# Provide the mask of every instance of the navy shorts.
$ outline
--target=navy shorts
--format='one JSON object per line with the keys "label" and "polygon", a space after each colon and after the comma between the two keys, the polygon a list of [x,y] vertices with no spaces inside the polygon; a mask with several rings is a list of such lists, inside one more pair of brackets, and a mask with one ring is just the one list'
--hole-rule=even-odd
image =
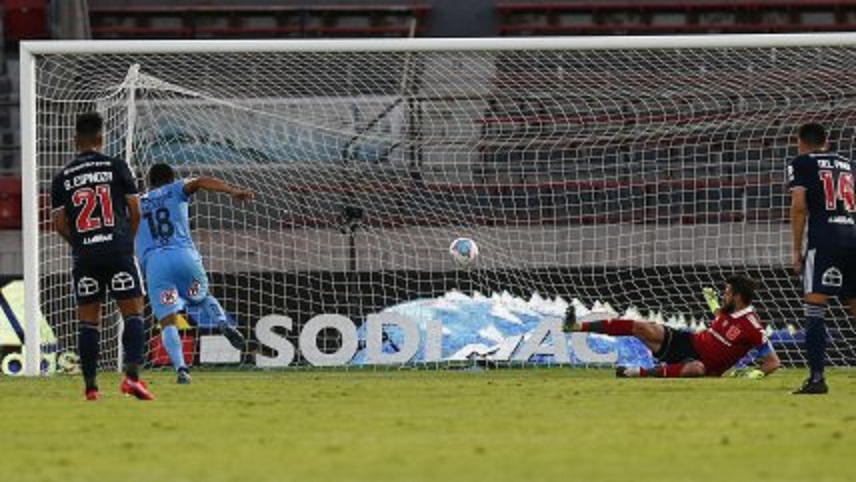
{"label": "navy shorts", "polygon": [[136,258],[133,254],[112,254],[114,255],[92,256],[82,257],[74,259],[72,272],[75,294],[78,306],[104,301],[108,289],[115,300],[129,299],[144,296],[144,291],[140,271]]}
{"label": "navy shorts", "polygon": [[803,274],[804,293],[819,293],[831,296],[837,296],[843,299],[848,299],[856,297],[856,249],[836,247],[820,247],[808,249],[805,256]]}
{"label": "navy shorts", "polygon": [[672,329],[668,326],[664,326],[665,334],[660,350],[653,354],[656,359],[663,363],[671,364],[678,363],[682,363],[693,360],[700,360],[700,357],[696,351],[692,343],[692,334],[686,331]]}

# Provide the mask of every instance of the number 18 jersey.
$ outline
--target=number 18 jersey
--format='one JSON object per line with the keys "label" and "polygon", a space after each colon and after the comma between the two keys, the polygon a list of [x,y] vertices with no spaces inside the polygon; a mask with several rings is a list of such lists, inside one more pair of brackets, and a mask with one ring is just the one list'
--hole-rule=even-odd
{"label": "number 18 jersey", "polygon": [[788,169],[789,189],[805,189],[809,214],[808,227],[808,248],[833,247],[856,248],[856,194],[854,194],[854,178],[856,167],[852,161],[835,153],[825,152],[816,152],[798,156],[792,160]]}
{"label": "number 18 jersey", "polygon": [[188,204],[190,197],[184,190],[185,181],[179,180],[167,185],[156,188],[142,195],[140,199],[142,219],[136,238],[136,252],[145,266],[147,258],[159,249],[188,248],[196,249],[191,237],[188,214]]}

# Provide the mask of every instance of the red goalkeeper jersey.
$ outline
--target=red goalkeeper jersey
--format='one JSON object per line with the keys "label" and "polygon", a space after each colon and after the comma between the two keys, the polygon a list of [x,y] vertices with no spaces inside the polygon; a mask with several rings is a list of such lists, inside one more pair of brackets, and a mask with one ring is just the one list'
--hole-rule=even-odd
{"label": "red goalkeeper jersey", "polygon": [[709,329],[693,335],[692,340],[693,346],[704,364],[708,376],[720,376],[754,348],[759,347],[767,342],[759,318],[753,307],[750,306],[742,310],[731,314],[720,312]]}

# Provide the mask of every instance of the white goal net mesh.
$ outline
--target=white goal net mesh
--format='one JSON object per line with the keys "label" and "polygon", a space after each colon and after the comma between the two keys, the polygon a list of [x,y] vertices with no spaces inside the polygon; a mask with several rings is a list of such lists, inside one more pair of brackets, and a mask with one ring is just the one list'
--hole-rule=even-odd
{"label": "white goal net mesh", "polygon": [[[758,308],[785,363],[802,363],[800,282],[788,273],[790,241],[785,171],[799,124],[813,120],[830,126],[833,148],[852,158],[854,145],[856,48],[829,48],[387,52],[283,52],[37,55],[37,169],[40,192],[47,195],[50,178],[72,157],[74,116],[95,109],[105,114],[109,154],[126,159],[141,181],[152,163],[168,162],[184,177],[214,175],[256,192],[256,202],[240,204],[223,195],[199,193],[190,204],[194,235],[210,277],[213,293],[247,337],[263,340],[275,353],[265,358],[231,352],[214,330],[190,329],[184,333],[195,364],[235,364],[267,366],[372,362],[343,330],[323,327],[301,338],[304,326],[316,315],[340,315],[360,328],[371,313],[395,312],[415,320],[420,331],[440,320],[439,349],[424,335],[409,362],[463,359],[470,355],[531,363],[617,361],[632,347],[588,344],[591,354],[568,339],[543,341],[566,343],[569,357],[520,352],[540,322],[558,316],[573,298],[589,308],[596,302],[689,327],[710,318],[700,288],[721,285],[726,275],[742,271],[761,281]],[[41,305],[61,351],[77,349],[69,251],[44,218],[40,237]],[[845,312],[838,306],[830,313],[831,363],[843,365],[856,361],[854,332]],[[475,239],[481,254],[472,267],[459,268],[448,253],[449,242],[461,236]],[[116,314],[108,308],[101,368],[117,366]],[[385,353],[395,353],[400,331],[393,328],[383,340]],[[162,363],[154,329],[149,359]],[[305,356],[310,339],[327,358]]]}

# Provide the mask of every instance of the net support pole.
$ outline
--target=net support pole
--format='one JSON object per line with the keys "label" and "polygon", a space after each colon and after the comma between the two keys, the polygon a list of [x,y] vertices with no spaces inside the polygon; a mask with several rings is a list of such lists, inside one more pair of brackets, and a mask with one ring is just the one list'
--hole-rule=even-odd
{"label": "net support pole", "polygon": [[36,81],[35,58],[24,42],[20,48],[20,91],[22,188],[23,248],[25,296],[24,325],[24,347],[25,355],[24,376],[38,376],[40,372],[41,348],[41,337],[39,319],[40,308],[39,237],[39,189],[36,154],[37,149],[36,120]]}
{"label": "net support pole", "polygon": [[125,160],[131,170],[133,170],[133,136],[135,128],[136,118],[136,106],[135,102],[136,86],[138,82],[140,65],[134,63],[129,69],[125,82],[125,86],[128,90],[127,115],[127,128],[125,146]]}
{"label": "net support pole", "polygon": [[[130,66],[123,86],[128,90],[127,105],[127,129],[125,138],[124,155],[125,161],[131,171],[134,172],[133,159],[133,148],[134,140],[133,135],[135,130],[136,116],[136,87],[138,82],[140,66],[139,64],[134,64]],[[122,343],[124,328],[124,318],[121,318],[118,324],[118,336],[116,368],[118,372],[122,373],[123,369],[124,348]]]}

